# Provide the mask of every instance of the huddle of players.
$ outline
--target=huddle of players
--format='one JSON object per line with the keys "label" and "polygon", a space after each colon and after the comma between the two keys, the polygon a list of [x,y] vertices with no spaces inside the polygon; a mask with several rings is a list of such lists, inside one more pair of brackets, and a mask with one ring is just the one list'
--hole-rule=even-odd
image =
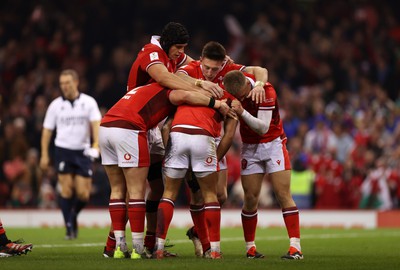
{"label": "huddle of players", "polygon": [[[267,83],[268,71],[260,67],[247,67],[231,62],[222,44],[212,41],[204,45],[200,59],[195,61],[183,52],[189,41],[188,32],[182,24],[171,22],[164,27],[161,36],[152,36],[151,42],[143,47],[132,66],[128,81],[127,93],[106,113],[101,122],[99,132],[99,145],[104,166],[110,182],[111,190],[109,209],[112,225],[103,254],[105,257],[138,259],[143,257],[160,259],[177,255],[165,250],[165,240],[173,214],[175,201],[182,182],[186,178],[191,189],[190,211],[194,224],[186,234],[194,242],[196,255],[212,259],[222,259],[220,244],[220,230],[221,206],[227,197],[226,184],[227,171],[224,156],[231,145],[238,121],[243,144],[241,178],[245,196],[241,215],[246,246],[246,257],[251,258],[265,258],[256,248],[255,237],[259,191],[264,175],[268,174],[281,207],[290,242],[289,250],[281,259],[303,259],[300,243],[299,212],[290,194],[290,164],[286,146],[286,139],[280,119],[276,93],[271,84]],[[132,235],[132,248],[130,252],[126,242],[125,231],[127,221],[129,221]],[[146,196],[147,180],[150,187],[150,193]]]}

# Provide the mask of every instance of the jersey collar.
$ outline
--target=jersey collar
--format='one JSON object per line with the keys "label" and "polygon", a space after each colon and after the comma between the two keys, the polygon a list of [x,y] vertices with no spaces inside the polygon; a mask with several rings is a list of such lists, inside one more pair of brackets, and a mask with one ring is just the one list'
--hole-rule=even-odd
{"label": "jersey collar", "polygon": [[160,36],[156,35],[153,35],[151,38],[151,39],[150,43],[155,45],[161,48],[162,48],[160,42]]}

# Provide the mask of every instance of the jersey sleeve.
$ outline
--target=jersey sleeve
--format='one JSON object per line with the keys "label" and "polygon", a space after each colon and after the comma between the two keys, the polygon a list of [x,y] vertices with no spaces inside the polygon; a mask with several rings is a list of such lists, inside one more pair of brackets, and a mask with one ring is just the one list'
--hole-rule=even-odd
{"label": "jersey sleeve", "polygon": [[239,64],[232,63],[227,65],[226,66],[225,74],[226,73],[230,71],[235,70],[243,71],[246,67],[246,66]]}
{"label": "jersey sleeve", "polygon": [[193,78],[199,79],[203,76],[200,76],[199,71],[200,69],[198,63],[197,65],[197,61],[194,61],[187,65],[185,65],[179,68],[177,72],[181,72]]}
{"label": "jersey sleeve", "polygon": [[267,83],[264,88],[266,100],[259,105],[259,110],[271,110],[275,109],[277,97],[276,92],[272,85],[268,83]]}
{"label": "jersey sleeve", "polygon": [[57,99],[50,104],[46,112],[45,119],[44,117],[43,127],[50,130],[54,130],[56,127],[57,114],[56,112],[57,104],[59,100]]}
{"label": "jersey sleeve", "polygon": [[102,117],[97,103],[95,99],[91,97],[90,96],[91,103],[90,110],[89,119],[91,122],[96,121],[100,121]]}
{"label": "jersey sleeve", "polygon": [[140,65],[141,69],[147,71],[149,67],[155,64],[163,64],[167,62],[168,60],[163,58],[165,58],[163,53],[162,52],[161,48],[154,46],[150,46],[152,47],[145,48],[140,57]]}

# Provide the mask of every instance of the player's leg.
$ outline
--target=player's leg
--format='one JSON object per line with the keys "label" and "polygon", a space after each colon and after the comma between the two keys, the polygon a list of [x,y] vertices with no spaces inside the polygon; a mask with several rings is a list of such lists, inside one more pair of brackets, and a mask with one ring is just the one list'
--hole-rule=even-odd
{"label": "player's leg", "polygon": [[[227,185],[228,171],[226,165],[222,167],[221,166],[222,162],[220,162],[220,170],[217,172],[218,176],[217,194],[218,200],[221,206],[224,204],[227,199]],[[226,164],[226,161],[225,163],[222,164]]]}
{"label": "player's leg", "polygon": [[75,175],[75,202],[74,207],[71,214],[71,220],[73,231],[73,232],[77,238],[78,231],[78,227],[77,218],[80,212],[86,205],[89,201],[90,197],[90,193],[92,185],[92,178],[79,175]]}
{"label": "player's leg", "polygon": [[75,199],[70,218],[70,222],[72,225],[72,232],[75,237],[77,237],[78,231],[78,227],[77,218],[80,212],[86,205],[89,201],[92,184],[92,173],[93,175],[92,167],[93,163],[89,158],[83,155],[83,152],[79,151],[75,151],[75,158],[71,162],[71,168],[73,168],[74,180]]}
{"label": "player's leg", "polygon": [[269,178],[271,181],[274,192],[277,199],[281,207],[283,217],[288,234],[290,242],[290,247],[288,253],[283,256],[282,255],[282,259],[303,259],[303,256],[301,252],[300,237],[299,211],[291,195],[290,190],[290,170],[286,170],[269,174]]}
{"label": "player's leg", "polygon": [[[290,158],[286,146],[286,138],[282,138],[278,137],[270,143],[270,161],[267,162],[268,171],[273,190],[282,210],[283,217],[290,241],[289,251],[280,258],[284,259],[303,259],[303,255],[301,251],[300,236],[299,211],[293,199],[290,191],[291,173]],[[280,162],[276,162],[278,159]]]}
{"label": "player's leg", "polygon": [[116,243],[116,250],[113,254],[113,258],[123,258],[129,256],[128,249],[126,242],[125,232],[127,211],[126,200],[127,186],[126,188],[125,176],[121,168],[116,165],[104,165],[105,170],[107,174],[110,184],[111,190],[109,204],[109,209],[113,231]]}
{"label": "player's leg", "polygon": [[144,167],[123,168],[129,195],[128,216],[132,235],[132,239],[133,247],[131,259],[141,258],[139,254],[143,254],[144,250],[144,237],[145,215],[146,209],[145,196],[147,184],[146,180],[147,178],[149,166]]}
{"label": "player's leg", "polygon": [[220,232],[221,210],[220,205],[218,201],[217,194],[217,189],[218,177],[216,172],[209,173],[201,172],[195,172],[197,177],[203,197],[204,201],[204,212],[206,223],[208,227],[209,238],[210,242],[210,249],[204,251],[205,256],[213,259],[217,259],[221,258],[220,241]]}
{"label": "player's leg", "polygon": [[187,170],[175,170],[167,167],[165,174],[164,192],[159,205],[157,215],[156,245],[156,249],[153,255],[154,258],[161,259],[164,257],[164,252],[165,242],[168,230],[173,216],[174,208],[174,203],[178,195],[180,187],[184,176]]}
{"label": "player's leg", "polygon": [[260,192],[263,179],[264,175],[263,173],[257,173],[253,174],[243,175],[241,177],[242,186],[244,191],[244,201],[241,214],[242,225],[246,247],[246,256],[249,258],[264,258],[264,255],[256,251],[255,237],[258,219],[258,214],[257,212]]}
{"label": "player's leg", "polygon": [[191,192],[190,203],[190,212],[194,226],[193,226],[187,230],[186,234],[193,243],[195,248],[195,255],[199,257],[203,255],[203,250],[208,250],[210,247],[210,243],[208,235],[208,231],[206,222],[205,218],[204,203],[203,197],[201,192],[199,184],[195,175],[191,171],[187,173],[186,178],[185,178]]}
{"label": "player's leg", "polygon": [[152,163],[150,166],[149,171],[147,178],[150,189],[147,195],[146,202],[146,232],[145,237],[144,244],[148,251],[152,252],[155,246],[155,239],[157,220],[157,214],[158,206],[164,190],[164,186],[162,176],[162,160],[163,156],[159,155],[151,155],[151,159]]}
{"label": "player's leg", "polygon": [[74,200],[73,202],[74,188],[74,184],[73,175],[70,173],[58,173],[58,180],[60,195],[59,203],[64,219],[66,230],[66,234],[65,239],[70,240],[76,237],[73,232],[73,229],[71,221],[71,215],[73,210]]}

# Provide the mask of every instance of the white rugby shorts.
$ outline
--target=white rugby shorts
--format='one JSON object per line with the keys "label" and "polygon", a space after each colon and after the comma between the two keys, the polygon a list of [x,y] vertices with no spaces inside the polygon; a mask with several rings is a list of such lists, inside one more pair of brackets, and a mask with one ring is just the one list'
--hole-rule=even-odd
{"label": "white rugby shorts", "polygon": [[150,160],[149,149],[147,139],[147,132],[122,128],[106,127],[100,126],[99,133],[99,146],[101,151],[102,165],[114,165],[118,164],[119,167],[148,167],[150,164]]}
{"label": "white rugby shorts", "polygon": [[272,173],[291,169],[289,156],[288,152],[286,148],[286,136],[283,140],[279,137],[270,142],[255,144],[247,144],[243,143],[241,155],[241,175],[247,175],[261,173]]}
{"label": "white rugby shorts", "polygon": [[[190,166],[197,177],[203,177],[213,172],[217,171],[218,162],[217,162],[215,138],[206,135],[190,134],[171,131],[169,143],[167,147],[164,162],[164,171],[170,178],[183,178]],[[169,170],[169,168],[170,168],[179,170]]]}

